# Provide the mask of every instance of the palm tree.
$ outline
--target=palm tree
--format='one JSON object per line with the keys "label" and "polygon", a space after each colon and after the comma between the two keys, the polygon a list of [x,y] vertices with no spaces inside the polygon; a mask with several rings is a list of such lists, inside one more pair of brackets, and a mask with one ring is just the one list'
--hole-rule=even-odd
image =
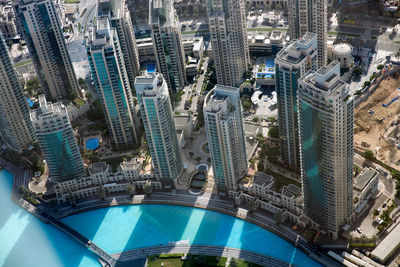
{"label": "palm tree", "polygon": [[130,196],[133,197],[135,193],[136,189],[134,185],[130,184],[127,185],[127,190]]}
{"label": "palm tree", "polygon": [[152,192],[152,188],[151,181],[149,180],[147,180],[143,187],[143,190],[146,195],[150,195]]}

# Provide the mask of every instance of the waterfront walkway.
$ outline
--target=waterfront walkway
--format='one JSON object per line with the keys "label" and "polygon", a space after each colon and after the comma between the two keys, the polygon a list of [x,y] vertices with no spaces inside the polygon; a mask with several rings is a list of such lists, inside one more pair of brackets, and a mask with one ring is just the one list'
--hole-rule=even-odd
{"label": "waterfront walkway", "polygon": [[173,254],[177,253],[182,254],[189,254],[200,255],[217,256],[229,258],[230,257],[265,266],[274,267],[291,266],[291,264],[268,256],[252,252],[234,248],[214,246],[204,245],[177,244],[173,245],[155,246],[138,249],[131,250],[120,253],[111,254],[113,257],[119,261],[124,262],[128,261],[142,258],[154,255],[167,254]]}

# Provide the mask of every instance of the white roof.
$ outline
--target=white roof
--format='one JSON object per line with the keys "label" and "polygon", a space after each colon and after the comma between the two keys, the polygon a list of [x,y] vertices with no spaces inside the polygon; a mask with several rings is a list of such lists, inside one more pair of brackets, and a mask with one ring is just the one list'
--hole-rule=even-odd
{"label": "white roof", "polygon": [[400,245],[400,222],[382,241],[372,252],[371,255],[375,258],[379,259],[381,262],[385,262],[395,249],[396,250]]}

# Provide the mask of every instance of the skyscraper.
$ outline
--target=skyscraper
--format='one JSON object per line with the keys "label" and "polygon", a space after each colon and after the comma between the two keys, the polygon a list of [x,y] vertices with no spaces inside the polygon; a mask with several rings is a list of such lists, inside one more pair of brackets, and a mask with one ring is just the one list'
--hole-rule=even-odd
{"label": "skyscraper", "polygon": [[167,84],[162,75],[157,73],[152,73],[145,76],[137,77],[135,81],[135,85],[142,118],[143,125],[145,130],[148,145],[156,177],[163,180],[164,184],[171,182],[175,183],[182,171],[183,165],[181,159],[180,150],[177,137]]}
{"label": "skyscraper", "polygon": [[20,151],[33,141],[33,129],[30,121],[28,105],[26,100],[23,94],[23,90],[20,84],[12,64],[9,52],[1,32],[0,33],[0,113],[0,135],[3,141],[13,150]]}
{"label": "skyscraper", "polygon": [[214,177],[216,183],[219,190],[236,190],[238,181],[247,173],[248,165],[244,135],[242,107],[240,99],[240,93],[239,88],[217,85],[206,96],[203,109],[204,118],[207,137]]}
{"label": "skyscraper", "polygon": [[179,20],[173,5],[173,0],[149,0],[149,23],[151,28],[151,32],[158,71],[162,73],[167,83],[170,92],[174,94],[178,91],[183,89],[187,81],[185,65],[185,57],[180,29]]}
{"label": "skyscraper", "polygon": [[26,42],[36,70],[42,89],[48,98],[54,100],[66,99],[73,91],[79,94],[79,87],[66,45],[58,12],[52,0],[20,0],[15,6],[17,19],[19,27],[23,34],[23,37]]}
{"label": "skyscraper", "polygon": [[101,17],[97,19],[97,25],[93,29],[93,35],[87,47],[88,57],[94,83],[102,105],[109,133],[115,146],[119,149],[137,142],[136,126],[138,122],[136,116],[131,88],[119,40],[116,29],[111,26],[110,21],[108,17]]}
{"label": "skyscraper", "polygon": [[299,80],[299,130],[303,197],[305,214],[328,231],[332,238],[337,238],[341,227],[351,218],[352,210],[353,149],[353,100],[349,93],[348,84],[340,79],[340,63],[334,60],[328,66],[320,68],[315,72],[309,72]]}
{"label": "skyscraper", "polygon": [[318,44],[318,67],[326,66],[327,62],[327,52],[326,48],[327,28],[328,21],[327,16],[327,0],[288,0],[288,14],[289,30],[289,34],[292,40],[298,39],[307,32],[312,32],[317,34]]}
{"label": "skyscraper", "polygon": [[300,166],[298,142],[297,95],[298,79],[309,70],[316,70],[317,66],[317,39],[315,34],[311,33],[305,33],[300,40],[294,41],[278,53],[275,60],[275,73],[276,89],[278,101],[278,115],[279,131],[281,146],[281,159],[292,167],[299,168]]}
{"label": "skyscraper", "polygon": [[125,0],[120,1],[114,0],[99,0],[98,7],[98,12],[97,17],[108,17],[110,20],[111,26],[116,29],[116,30],[125,64],[128,80],[132,89],[134,88],[134,83],[135,77],[139,74],[140,68],[137,46],[134,31],[130,14],[126,6]]}
{"label": "skyscraper", "polygon": [[30,116],[37,139],[47,164],[51,180],[57,182],[83,177],[85,174],[83,163],[80,153],[68,115],[67,110],[61,102],[53,103],[47,102],[45,96],[43,95],[39,96],[40,107],[37,110],[31,111]]}
{"label": "skyscraper", "polygon": [[248,66],[250,60],[248,44],[245,8],[245,0],[211,0],[207,2],[207,11],[209,28],[214,60],[217,79],[218,84],[230,86],[239,86],[244,73],[248,70]]}

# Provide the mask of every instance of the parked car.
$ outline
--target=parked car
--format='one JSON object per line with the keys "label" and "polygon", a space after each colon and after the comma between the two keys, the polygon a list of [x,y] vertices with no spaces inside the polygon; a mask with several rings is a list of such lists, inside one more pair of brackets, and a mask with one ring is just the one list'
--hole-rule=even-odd
{"label": "parked car", "polygon": [[358,228],[356,229],[359,234],[362,234],[362,232],[360,228]]}

